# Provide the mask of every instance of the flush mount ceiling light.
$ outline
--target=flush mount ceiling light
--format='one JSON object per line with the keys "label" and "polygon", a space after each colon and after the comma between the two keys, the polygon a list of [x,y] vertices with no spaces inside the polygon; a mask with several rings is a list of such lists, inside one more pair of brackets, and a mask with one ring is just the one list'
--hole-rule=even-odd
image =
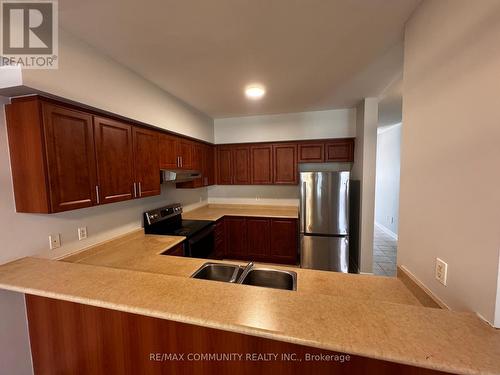
{"label": "flush mount ceiling light", "polygon": [[265,95],[266,91],[264,86],[255,84],[251,84],[253,85],[248,85],[245,89],[245,93],[246,97],[253,100],[257,100],[262,98]]}

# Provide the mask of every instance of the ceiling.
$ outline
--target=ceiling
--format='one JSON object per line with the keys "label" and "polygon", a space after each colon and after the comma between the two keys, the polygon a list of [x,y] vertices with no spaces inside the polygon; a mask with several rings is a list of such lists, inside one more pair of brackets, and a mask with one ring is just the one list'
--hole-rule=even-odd
{"label": "ceiling", "polygon": [[[404,24],[420,0],[163,0],[139,1],[135,0],[65,0],[59,2],[60,26],[185,102],[214,118],[352,107],[363,97],[379,95],[402,69],[402,41]],[[267,95],[260,102],[252,102],[243,97],[244,86],[255,81],[267,87]]]}

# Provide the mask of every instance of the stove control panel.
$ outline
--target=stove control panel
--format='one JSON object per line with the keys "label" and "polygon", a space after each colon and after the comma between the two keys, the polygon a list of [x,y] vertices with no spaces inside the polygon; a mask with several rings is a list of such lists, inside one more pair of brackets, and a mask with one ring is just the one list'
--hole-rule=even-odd
{"label": "stove control panel", "polygon": [[182,204],[173,204],[171,205],[155,209],[144,213],[146,220],[149,225],[163,220],[169,218],[182,214]]}

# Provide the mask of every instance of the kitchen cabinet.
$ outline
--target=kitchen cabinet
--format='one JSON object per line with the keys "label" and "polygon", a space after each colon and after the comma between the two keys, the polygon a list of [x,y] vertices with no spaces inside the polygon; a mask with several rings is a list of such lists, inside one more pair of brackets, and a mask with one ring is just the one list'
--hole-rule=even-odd
{"label": "kitchen cabinet", "polygon": [[92,120],[92,116],[82,111],[65,108],[51,103],[43,102],[36,97],[27,97],[17,100],[13,99],[11,104],[6,105],[6,114],[11,167],[16,207],[16,212],[43,213],[52,213],[93,206],[96,202],[96,185],[95,150]]}
{"label": "kitchen cabinet", "polygon": [[74,106],[38,96],[15,98],[6,107],[8,136],[16,207],[17,212],[42,213],[54,213],[147,196],[160,194],[158,132],[140,127],[118,120],[94,114]]}
{"label": "kitchen cabinet", "polygon": [[[297,264],[298,246],[298,219],[255,217],[246,217],[226,216],[216,224],[215,246],[218,260],[224,257],[236,260],[243,260],[287,264]],[[223,234],[225,241],[220,239]]]}
{"label": "kitchen cabinet", "polygon": [[163,133],[159,135],[160,169],[183,169],[188,170],[193,168],[193,142],[183,138]]}
{"label": "kitchen cabinet", "polygon": [[97,203],[109,203],[127,200],[131,199],[135,197],[134,183],[133,142],[132,126],[124,123],[101,117],[94,117],[94,130],[97,170],[97,181],[96,185]]}
{"label": "kitchen cabinet", "polygon": [[205,169],[206,175],[207,180],[205,185],[208,186],[214,185],[216,183],[215,172],[215,146],[211,145],[207,145],[206,148],[207,152],[206,159],[205,159],[207,164],[206,165]]}
{"label": "kitchen cabinet", "polygon": [[171,169],[177,169],[179,164],[177,142],[178,144],[178,138],[167,134],[160,134],[159,139],[159,144],[160,156],[159,154],[160,162],[160,168],[168,170]]}
{"label": "kitchen cabinet", "polygon": [[227,256],[231,259],[239,259],[243,260],[247,259],[247,242],[246,219],[243,217],[231,217],[229,216],[224,218],[225,231],[226,239],[226,252]]}
{"label": "kitchen cabinet", "polygon": [[292,143],[273,144],[273,164],[274,168],[273,173],[273,183],[281,185],[286,184],[296,185],[298,182],[297,159],[297,144]]}
{"label": "kitchen cabinet", "polygon": [[232,184],[233,180],[232,153],[231,147],[226,147],[222,146],[217,148],[217,184],[224,185]]}
{"label": "kitchen cabinet", "polygon": [[250,147],[251,159],[251,183],[256,185],[273,184],[273,153],[271,144],[262,144],[260,145],[254,145]]}
{"label": "kitchen cabinet", "polygon": [[201,175],[201,177],[192,181],[184,182],[176,184],[177,188],[196,188],[213,185],[215,184],[215,155],[214,146],[201,143],[202,142],[194,142],[193,149],[193,161],[192,163],[193,169],[199,171]]}
{"label": "kitchen cabinet", "polygon": [[145,197],[159,195],[161,191],[159,165],[159,133],[155,131],[137,127],[133,127],[133,147],[135,180],[136,188],[135,192],[137,197]]}
{"label": "kitchen cabinet", "polygon": [[265,261],[269,258],[270,252],[270,242],[271,220],[268,218],[253,218],[249,217],[246,219],[247,231],[247,253],[249,259],[257,261]]}
{"label": "kitchen cabinet", "polygon": [[318,142],[310,143],[298,143],[298,163],[311,163],[324,162],[325,158],[324,151],[324,143]]}
{"label": "kitchen cabinet", "polygon": [[331,140],[325,144],[325,162],[352,162],[354,159],[354,140],[350,139],[340,139],[338,140]]}
{"label": "kitchen cabinet", "polygon": [[274,218],[271,220],[270,251],[270,258],[272,262],[278,263],[297,264],[298,242],[298,222],[296,219]]}
{"label": "kitchen cabinet", "polygon": [[232,148],[232,163],[233,177],[232,184],[239,185],[247,185],[251,183],[250,170],[250,150],[248,146],[237,146]]}

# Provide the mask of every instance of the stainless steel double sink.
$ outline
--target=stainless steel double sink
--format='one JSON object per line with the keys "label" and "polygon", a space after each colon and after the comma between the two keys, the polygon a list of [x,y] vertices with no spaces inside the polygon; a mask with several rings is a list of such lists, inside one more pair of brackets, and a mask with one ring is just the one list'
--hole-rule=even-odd
{"label": "stainless steel double sink", "polygon": [[295,291],[297,282],[297,274],[292,271],[279,270],[255,266],[251,263],[244,267],[235,264],[207,262],[203,264],[200,268],[191,275],[192,278],[217,281],[234,283],[279,289]]}

